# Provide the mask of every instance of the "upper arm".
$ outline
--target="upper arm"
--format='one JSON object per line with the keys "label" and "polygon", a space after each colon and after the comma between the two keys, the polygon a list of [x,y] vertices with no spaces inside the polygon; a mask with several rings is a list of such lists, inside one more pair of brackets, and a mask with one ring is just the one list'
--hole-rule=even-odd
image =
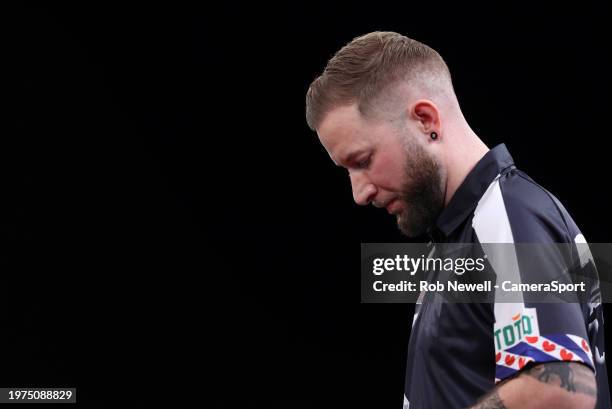
{"label": "upper arm", "polygon": [[553,386],[559,389],[572,394],[581,394],[597,398],[597,387],[594,373],[590,367],[576,362],[548,362],[527,368],[519,374],[519,377],[528,377],[536,380],[544,384]]}
{"label": "upper arm", "polygon": [[595,377],[592,370],[588,367],[582,364],[574,362],[549,362],[526,367],[515,376],[500,383],[476,404],[473,409],[480,409],[549,408],[553,407],[557,409],[571,408],[578,409],[591,409],[595,407],[597,396],[597,389]]}

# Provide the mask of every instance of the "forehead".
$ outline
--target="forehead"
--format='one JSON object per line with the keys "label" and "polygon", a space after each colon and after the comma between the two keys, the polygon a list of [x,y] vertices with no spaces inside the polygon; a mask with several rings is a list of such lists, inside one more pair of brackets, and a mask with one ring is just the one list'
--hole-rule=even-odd
{"label": "forehead", "polygon": [[334,162],[338,162],[343,156],[349,154],[354,150],[366,148],[371,142],[371,124],[363,118],[358,109],[356,103],[348,106],[343,106],[335,108],[326,115],[317,130],[318,135],[321,142]]}

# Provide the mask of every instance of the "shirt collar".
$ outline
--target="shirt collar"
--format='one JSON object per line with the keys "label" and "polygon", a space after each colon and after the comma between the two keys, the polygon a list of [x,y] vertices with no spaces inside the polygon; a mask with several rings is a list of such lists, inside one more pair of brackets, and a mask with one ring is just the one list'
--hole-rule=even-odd
{"label": "shirt collar", "polygon": [[446,236],[453,232],[475,209],[478,202],[496,176],[515,164],[504,143],[500,144],[487,152],[470,172],[466,177],[438,218],[436,222],[437,228]]}

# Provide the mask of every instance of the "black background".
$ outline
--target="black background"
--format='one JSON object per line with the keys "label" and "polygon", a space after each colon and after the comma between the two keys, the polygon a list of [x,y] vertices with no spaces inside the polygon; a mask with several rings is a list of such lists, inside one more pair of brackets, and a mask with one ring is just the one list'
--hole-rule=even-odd
{"label": "black background", "polygon": [[359,304],[359,243],[405,241],[386,212],[353,204],[347,175],[333,165],[303,119],[306,88],[337,49],[356,36],[374,30],[395,30],[436,48],[447,60],[466,119],[490,148],[505,141],[518,166],[562,200],[590,242],[611,242],[607,114],[609,110],[608,11],[584,4],[579,8],[553,9],[516,6],[496,9],[401,3],[359,5],[289,2],[284,5],[238,4],[200,7],[78,5],[17,7],[3,13],[7,132],[3,132],[0,148],[2,202],[0,266],[2,360],[0,386],[76,386],[80,406],[99,407],[312,408],[359,407],[398,408],[401,403],[412,306]]}

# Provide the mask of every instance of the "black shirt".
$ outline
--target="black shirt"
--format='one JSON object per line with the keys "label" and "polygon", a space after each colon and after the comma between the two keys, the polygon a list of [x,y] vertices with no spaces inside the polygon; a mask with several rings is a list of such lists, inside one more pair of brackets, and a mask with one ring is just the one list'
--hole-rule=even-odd
{"label": "black shirt", "polygon": [[[605,360],[603,318],[600,294],[597,287],[586,303],[529,303],[525,302],[459,303],[423,302],[416,307],[408,353],[404,408],[465,408],[473,405],[498,382],[513,376],[527,365],[562,360],[581,362],[595,370],[598,389],[597,409],[611,408]],[[489,151],[468,175],[438,219],[430,234],[435,246],[445,243],[475,243],[482,247],[485,254],[490,253],[486,243],[587,243],[569,214],[557,199],[516,167],[504,144]],[[520,281],[523,273],[521,255],[495,263],[495,254],[487,254],[495,270],[506,269],[505,274],[516,275]],[[547,254],[541,254],[543,264],[557,270],[564,261]]]}

